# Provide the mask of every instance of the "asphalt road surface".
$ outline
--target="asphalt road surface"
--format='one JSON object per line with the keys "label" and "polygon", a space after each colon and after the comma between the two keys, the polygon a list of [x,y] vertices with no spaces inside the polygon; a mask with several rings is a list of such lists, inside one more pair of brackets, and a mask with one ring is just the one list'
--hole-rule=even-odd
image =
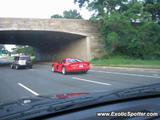
{"label": "asphalt road surface", "polygon": [[45,65],[36,65],[31,69],[26,69],[14,70],[9,68],[11,67],[7,66],[1,66],[0,69],[0,103],[2,103],[22,98],[30,97],[38,95],[53,95],[65,93],[89,92],[93,92],[108,91],[120,89],[133,87],[155,83],[160,83],[160,70],[152,70],[134,69],[127,69],[97,68],[93,68],[86,74],[75,74],[63,75],[59,73],[55,73],[51,72],[50,67],[51,66]]}

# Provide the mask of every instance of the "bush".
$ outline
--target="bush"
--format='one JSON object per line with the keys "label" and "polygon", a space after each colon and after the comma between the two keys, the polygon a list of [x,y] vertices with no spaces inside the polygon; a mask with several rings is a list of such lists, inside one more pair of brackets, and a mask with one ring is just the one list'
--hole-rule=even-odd
{"label": "bush", "polygon": [[119,54],[126,55],[143,59],[155,59],[160,58],[160,53],[159,55],[160,47],[160,25],[156,23],[150,22],[142,22],[141,24],[137,25],[136,26],[124,20],[122,16],[121,15],[119,19],[113,19],[114,17],[112,19],[108,18],[108,22],[104,24],[103,22],[103,27],[102,34],[103,34],[106,45],[106,50],[110,55],[112,54],[114,55]]}

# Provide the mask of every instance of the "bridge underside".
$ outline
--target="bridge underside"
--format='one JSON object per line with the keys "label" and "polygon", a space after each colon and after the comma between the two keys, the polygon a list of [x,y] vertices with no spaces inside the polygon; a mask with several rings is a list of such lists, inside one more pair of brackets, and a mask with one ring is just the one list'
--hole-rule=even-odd
{"label": "bridge underside", "polygon": [[87,50],[87,37],[82,35],[68,33],[62,32],[52,31],[48,31],[22,30],[8,30],[10,31],[4,30],[6,31],[0,31],[0,44],[9,44],[24,45],[28,45],[33,47],[34,49],[35,47],[36,55],[36,60],[39,61],[50,61],[54,59],[61,59],[67,57],[75,57],[87,60],[88,59]]}

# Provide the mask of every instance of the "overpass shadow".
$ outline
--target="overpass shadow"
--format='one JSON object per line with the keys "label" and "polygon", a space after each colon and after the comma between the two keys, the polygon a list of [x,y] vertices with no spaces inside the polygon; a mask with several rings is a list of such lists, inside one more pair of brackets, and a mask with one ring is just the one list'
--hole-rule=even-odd
{"label": "overpass shadow", "polygon": [[50,61],[60,59],[67,57],[73,57],[80,58],[86,60],[87,60],[87,37],[83,35],[76,34],[63,32],[59,31],[54,31],[36,30],[1,30],[0,33],[0,44],[7,44],[24,45],[28,45],[34,48],[36,55],[36,61]]}

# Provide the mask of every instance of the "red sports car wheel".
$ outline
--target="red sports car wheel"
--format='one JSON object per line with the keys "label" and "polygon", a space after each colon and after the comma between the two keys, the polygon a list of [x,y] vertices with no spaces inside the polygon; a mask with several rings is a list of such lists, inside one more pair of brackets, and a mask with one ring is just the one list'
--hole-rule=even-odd
{"label": "red sports car wheel", "polygon": [[62,74],[65,75],[66,74],[66,70],[65,67],[62,67]]}
{"label": "red sports car wheel", "polygon": [[56,72],[54,70],[54,66],[52,66],[51,71],[54,72]]}
{"label": "red sports car wheel", "polygon": [[81,73],[87,73],[89,71],[84,71]]}

